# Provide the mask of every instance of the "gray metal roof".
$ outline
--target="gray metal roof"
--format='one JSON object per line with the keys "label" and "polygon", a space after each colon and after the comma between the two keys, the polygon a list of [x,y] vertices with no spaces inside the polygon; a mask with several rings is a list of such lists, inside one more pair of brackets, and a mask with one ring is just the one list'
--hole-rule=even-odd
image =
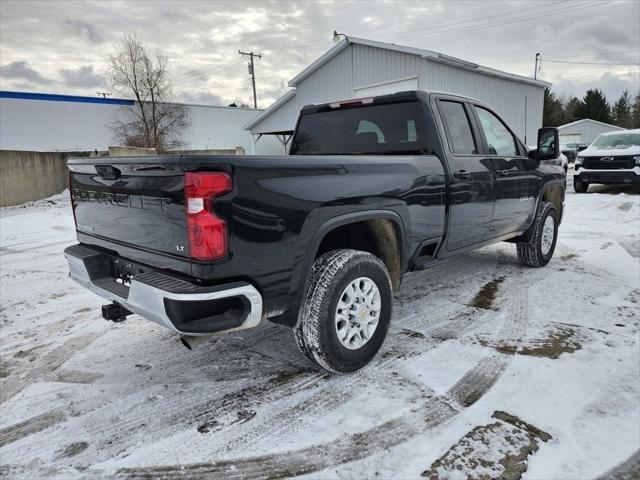
{"label": "gray metal roof", "polygon": [[294,87],[301,81],[312,73],[351,44],[358,44],[383,49],[416,55],[431,61],[442,63],[455,67],[513,81],[517,81],[542,87],[549,87],[551,83],[519,75],[509,73],[477,64],[451,56],[428,50],[375,41],[356,37],[349,37],[337,43],[329,50],[292,79],[288,83],[289,87]]}
{"label": "gray metal roof", "polygon": [[598,124],[603,126],[608,127],[614,130],[626,130],[625,128],[610,124],[602,122],[587,118],[588,119],[583,119],[579,120],[566,124],[556,127],[560,130],[569,127],[577,125],[583,123],[591,123]]}

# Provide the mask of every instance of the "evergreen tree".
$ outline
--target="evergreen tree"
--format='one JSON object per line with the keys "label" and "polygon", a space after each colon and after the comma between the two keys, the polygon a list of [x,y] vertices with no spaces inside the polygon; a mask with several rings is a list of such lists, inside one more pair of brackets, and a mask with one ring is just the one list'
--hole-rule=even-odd
{"label": "evergreen tree", "polygon": [[587,118],[606,123],[610,123],[612,122],[611,118],[610,107],[602,91],[598,89],[589,89],[583,98],[581,107],[578,111],[578,115],[582,118]]}
{"label": "evergreen tree", "polygon": [[577,115],[582,107],[582,101],[576,97],[572,97],[564,104],[563,113],[564,119],[562,124],[570,123],[581,118]]}
{"label": "evergreen tree", "polygon": [[632,128],[632,111],[631,98],[628,91],[626,89],[621,96],[612,107],[611,113],[612,115],[612,119],[615,125],[625,128]]}
{"label": "evergreen tree", "polygon": [[640,127],[640,91],[636,96],[634,102],[632,110],[632,128],[636,129]]}
{"label": "evergreen tree", "polygon": [[543,125],[547,127],[554,127],[562,125],[564,119],[562,103],[550,89],[547,86],[544,91],[543,120]]}

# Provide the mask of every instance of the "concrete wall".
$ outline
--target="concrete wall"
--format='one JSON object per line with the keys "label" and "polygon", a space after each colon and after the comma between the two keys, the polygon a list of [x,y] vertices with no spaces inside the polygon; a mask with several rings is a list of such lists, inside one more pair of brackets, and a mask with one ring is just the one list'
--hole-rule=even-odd
{"label": "concrete wall", "polygon": [[76,156],[88,156],[90,152],[43,152],[13,151],[1,150],[0,155],[0,206],[16,205],[30,201],[41,199],[63,191],[68,185],[68,176],[66,162],[69,157]]}
{"label": "concrete wall", "polygon": [[[31,201],[42,199],[62,191],[68,187],[68,172],[66,164],[69,157],[95,156],[94,152],[81,151],[73,152],[42,152],[7,150],[0,150],[0,207],[16,205]],[[179,150],[168,152],[170,154],[230,155],[245,155],[244,147],[237,147],[232,149],[220,150]],[[109,147],[110,156],[127,156],[156,155],[152,149],[143,149],[127,147]]]}
{"label": "concrete wall", "polygon": [[[108,147],[119,143],[113,134],[112,125],[118,119],[127,118],[129,106],[105,103],[92,103],[80,101],[75,97],[64,97],[70,100],[60,99],[55,96],[41,95],[46,99],[28,98],[4,98],[0,93],[0,150],[48,151],[88,151],[92,150],[105,151]],[[190,119],[189,126],[182,132],[183,148],[191,150],[216,149],[232,149],[241,145],[247,152],[251,152],[251,135],[242,127],[263,110],[195,105],[187,105]],[[268,138],[256,144],[256,154],[281,154],[281,146],[277,139]]]}

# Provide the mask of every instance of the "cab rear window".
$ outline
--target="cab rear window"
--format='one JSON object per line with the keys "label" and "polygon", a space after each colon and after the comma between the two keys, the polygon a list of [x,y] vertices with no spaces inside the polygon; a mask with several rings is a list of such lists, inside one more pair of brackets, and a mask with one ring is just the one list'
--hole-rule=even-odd
{"label": "cab rear window", "polygon": [[290,154],[301,155],[373,154],[419,154],[427,150],[424,134],[424,113],[419,102],[402,103],[364,106],[339,109],[309,114],[301,116]]}

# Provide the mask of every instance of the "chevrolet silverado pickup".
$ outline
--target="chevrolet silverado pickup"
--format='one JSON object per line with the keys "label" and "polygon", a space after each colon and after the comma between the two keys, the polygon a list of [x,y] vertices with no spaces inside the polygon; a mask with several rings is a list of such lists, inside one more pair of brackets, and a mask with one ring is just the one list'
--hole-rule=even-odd
{"label": "chevrolet silverado pickup", "polygon": [[575,162],[574,189],[576,193],[586,193],[590,184],[630,184],[635,186],[636,191],[640,192],[640,129],[635,130],[607,132],[601,134],[585,149],[579,152]]}
{"label": "chevrolet silverado pickup", "polygon": [[79,243],[65,249],[72,279],[112,303],[102,306],[105,319],[120,321],[135,313],[173,330],[190,349],[209,335],[254,327],[265,319],[291,327],[300,350],[317,366],[333,372],[350,372],[365,366],[381,348],[391,320],[393,290],[398,289],[405,271],[504,240],[516,243],[518,257],[523,265],[538,267],[547,264],[553,255],[564,203],[566,178],[559,162],[559,142],[557,129],[539,129],[537,149],[530,151],[491,107],[470,98],[447,94],[414,91],[376,97],[308,106],[301,110],[288,156],[244,156],[178,155],[120,158],[81,158],[68,161],[72,204]]}

